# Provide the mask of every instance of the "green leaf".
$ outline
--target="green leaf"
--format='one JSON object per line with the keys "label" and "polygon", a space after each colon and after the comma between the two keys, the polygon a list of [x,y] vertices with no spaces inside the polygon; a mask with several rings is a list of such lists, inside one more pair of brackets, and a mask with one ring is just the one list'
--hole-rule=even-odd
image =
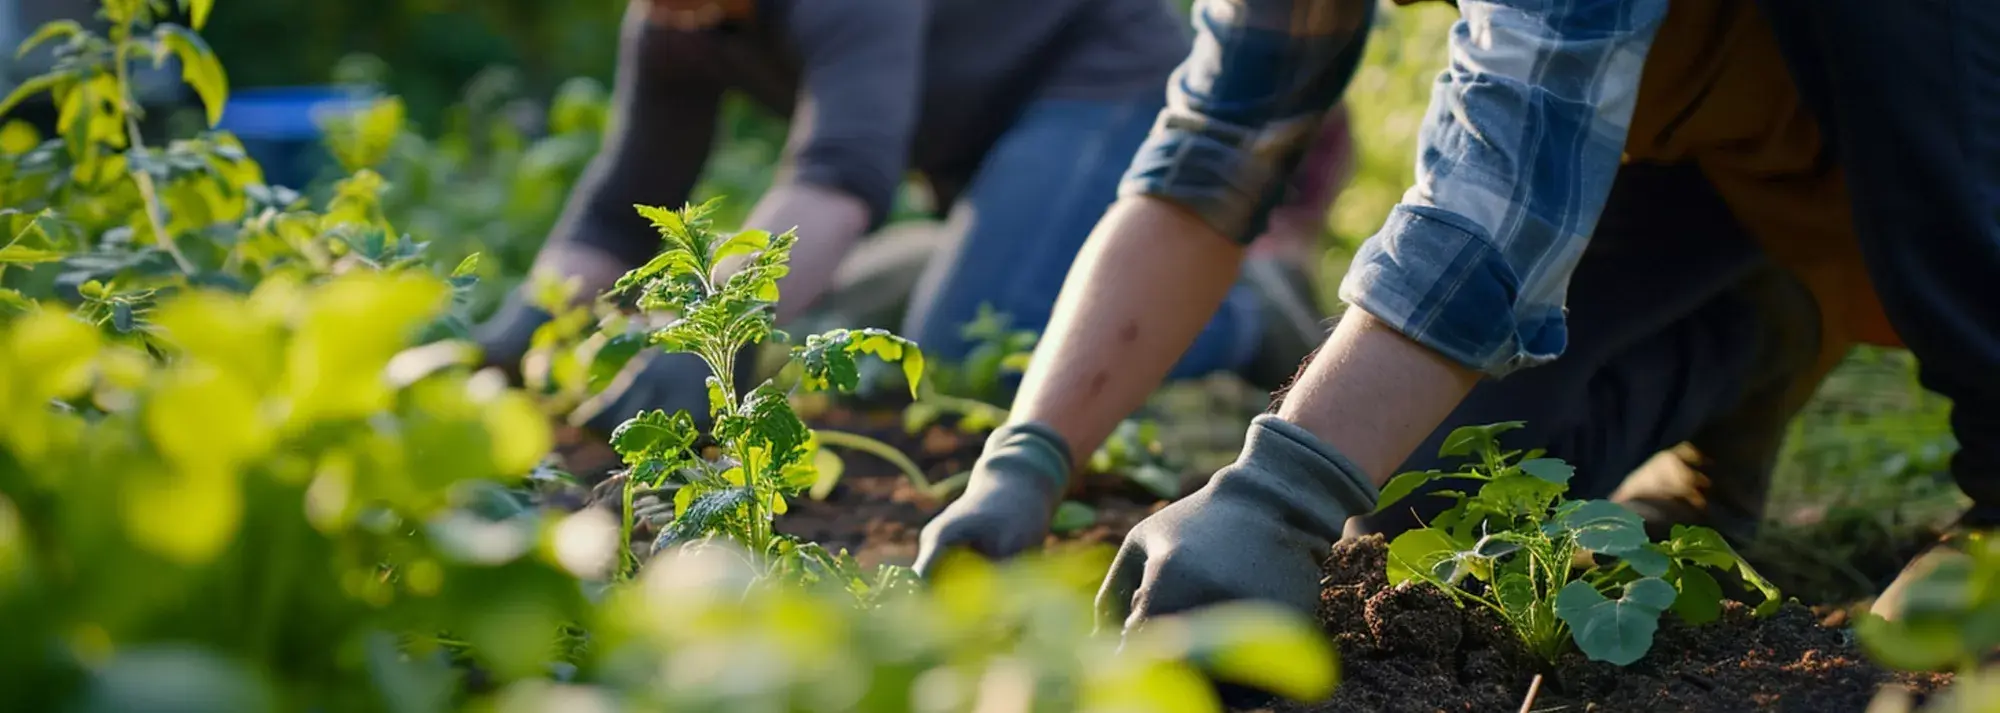
{"label": "green leaf", "polygon": [[1658,578],[1643,578],[1627,584],[1620,599],[1610,600],[1585,581],[1573,581],[1559,592],[1556,604],[1557,616],[1570,626],[1574,640],[1589,659],[1624,666],[1638,660],[1651,647],[1660,614],[1672,606],[1677,595],[1672,585]]}
{"label": "green leaf", "polygon": [[[226,103],[229,89],[227,76],[219,60],[202,38],[186,28],[172,24],[160,24],[155,27],[154,39],[181,61],[183,80],[196,91],[205,106],[208,125],[212,127],[219,123]],[[155,66],[164,65],[165,53],[155,57]]]}
{"label": "green leaf", "polygon": [[1447,476],[1443,471],[1430,470],[1408,472],[1396,475],[1381,489],[1378,499],[1378,503],[1374,513],[1384,512],[1387,508],[1406,497],[1423,485],[1432,481]]}
{"label": "green leaf", "polygon": [[476,272],[480,262],[481,254],[476,252],[465,257],[453,270],[449,275],[454,278],[470,276]]}
{"label": "green leaf", "polygon": [[753,489],[746,487],[720,488],[696,495],[667,527],[663,529],[653,546],[655,552],[708,535],[725,533],[731,520],[756,497]]}
{"label": "green leaf", "polygon": [[1756,615],[1765,616],[1775,612],[1782,602],[1780,590],[1740,556],[1720,533],[1710,528],[1697,526],[1675,525],[1670,532],[1670,539],[1664,546],[1668,557],[1721,570],[1734,569],[1745,583],[1758,590],[1766,598],[1753,610]]}
{"label": "green leaf", "polygon": [[1622,555],[1647,545],[1642,519],[1634,512],[1620,504],[1606,500],[1593,500],[1585,502],[1570,512],[1563,520],[1563,527],[1574,533],[1578,545],[1590,551],[1617,556]]}
{"label": "green leaf", "polygon": [[1701,567],[1688,567],[1682,569],[1679,581],[1679,591],[1672,608],[1686,623],[1700,625],[1716,620],[1720,614],[1720,603],[1724,596],[1717,581]]}
{"label": "green leaf", "polygon": [[1486,425],[1461,427],[1448,434],[1439,452],[1440,457],[1457,457],[1468,456],[1497,447],[1497,435],[1521,428],[1526,424],[1521,421],[1510,421]]}
{"label": "green leaf", "polygon": [[1669,558],[1655,549],[1656,545],[1649,545],[1626,552],[1619,557],[1631,566],[1633,570],[1644,576],[1653,577],[1665,576],[1669,571],[1671,564]]}
{"label": "green leaf", "polygon": [[24,314],[33,308],[34,302],[30,300],[22,293],[15,289],[0,287],[0,317]]}
{"label": "green leaf", "polygon": [[33,264],[59,261],[65,257],[64,253],[58,251],[33,249],[17,245],[12,245],[0,248],[0,264]]}
{"label": "green leaf", "polygon": [[1527,612],[1534,608],[1538,598],[1533,580],[1529,575],[1518,571],[1510,571],[1502,574],[1495,587],[1498,601],[1504,610],[1510,613]]}
{"label": "green leaf", "polygon": [[367,641],[367,671],[383,697],[379,702],[389,713],[436,713],[447,709],[457,679],[448,659],[441,651],[427,656],[408,656],[399,648],[395,635],[380,631],[369,634]]}
{"label": "green leaf", "polygon": [[1951,620],[1889,620],[1870,612],[1863,612],[1855,622],[1854,629],[1863,648],[1873,659],[1894,668],[1909,671],[1941,671],[1951,669],[1972,658],[1960,626]]}
{"label": "green leaf", "polygon": [[1533,515],[1538,517],[1548,510],[1549,506],[1559,498],[1565,486],[1531,476],[1511,473],[1499,477],[1484,485],[1480,490],[1475,500],[1475,504],[1498,515],[1509,518]]}
{"label": "green leaf", "polygon": [[691,418],[684,412],[677,412],[671,416],[658,409],[644,412],[620,425],[612,433],[610,443],[628,465],[636,465],[644,460],[663,458],[672,459],[695,442],[698,432]]}
{"label": "green leaf", "polygon": [[1331,694],[1339,678],[1338,655],[1332,644],[1308,619],[1265,603],[1237,602],[1212,606],[1189,616],[1189,658],[1214,677],[1299,701],[1317,701]]}
{"label": "green leaf", "polygon": [[51,40],[71,38],[84,33],[84,29],[80,23],[72,19],[62,19],[48,22],[39,27],[34,34],[21,41],[16,54],[17,59],[26,57],[28,53],[43,43]]}
{"label": "green leaf", "polygon": [[731,257],[748,254],[763,250],[771,244],[772,236],[768,231],[758,230],[745,230],[729,237],[716,246],[713,254],[709,259],[711,264],[718,264]]}
{"label": "green leaf", "polygon": [[1389,545],[1387,572],[1389,583],[1393,586],[1409,581],[1430,581],[1437,578],[1435,571],[1441,563],[1449,561],[1456,556],[1459,547],[1447,535],[1434,529],[1422,528],[1406,532],[1394,539]]}
{"label": "green leaf", "polygon": [[1095,524],[1098,517],[1097,511],[1089,506],[1079,502],[1066,500],[1059,505],[1051,520],[1050,531],[1056,534],[1066,534],[1078,531]]}
{"label": "green leaf", "polygon": [[1574,468],[1568,464],[1558,459],[1544,458],[1538,458],[1520,462],[1519,467],[1523,472],[1548,482],[1560,485],[1566,485],[1574,474]]}
{"label": "green leaf", "polygon": [[823,501],[830,495],[839,482],[844,473],[844,461],[830,449],[820,448],[813,453],[813,462],[816,468],[817,476],[808,494],[814,501]]}
{"label": "green leaf", "polygon": [[0,99],[0,115],[6,114],[23,101],[32,96],[53,90],[61,83],[71,78],[71,74],[64,72],[57,72],[29,78],[17,86],[4,99]]}
{"label": "green leaf", "polygon": [[642,349],[647,343],[647,334],[629,332],[611,336],[593,355],[586,380],[586,387],[594,391],[600,390],[610,383]]}
{"label": "green leaf", "polygon": [[[834,389],[849,393],[859,386],[859,370],[855,360],[859,354],[872,354],[890,363],[900,363],[907,378],[913,375],[920,380],[923,363],[921,353],[914,343],[884,330],[871,328],[860,330],[836,330],[808,337],[805,344],[793,349],[793,354],[805,371],[801,384],[810,390]],[[910,381],[912,397],[916,396],[918,381]]]}
{"label": "green leaf", "polygon": [[1135,466],[1127,472],[1126,477],[1144,488],[1150,493],[1162,500],[1173,500],[1181,493],[1181,479],[1179,474],[1171,469],[1148,463]]}
{"label": "green leaf", "polygon": [[213,8],[213,0],[185,0],[186,5],[190,12],[190,23],[195,30],[203,29]]}

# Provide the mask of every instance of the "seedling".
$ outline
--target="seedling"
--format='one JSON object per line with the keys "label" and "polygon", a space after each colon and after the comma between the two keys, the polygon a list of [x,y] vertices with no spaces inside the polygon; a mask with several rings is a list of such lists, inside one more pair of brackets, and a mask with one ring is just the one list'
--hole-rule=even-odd
{"label": "seedling", "polygon": [[[676,210],[637,206],[665,240],[663,253],[617,281],[613,294],[634,293],[641,312],[672,312],[678,319],[645,335],[646,345],[699,356],[712,370],[706,381],[714,447],[712,454],[695,451],[699,434],[691,414],[655,411],[639,414],[615,429],[610,442],[629,468],[623,487],[623,529],[629,540],[633,495],[641,488],[673,488],[674,516],[654,542],[654,550],[709,537],[727,537],[760,556],[773,558],[777,569],[814,573],[873,590],[846,559],[776,532],[772,521],[787,510],[787,500],[819,481],[819,440],[791,408],[789,399],[795,389],[852,391],[858,384],[857,358],[871,354],[902,367],[913,390],[922,381],[923,357],[915,344],[882,330],[836,330],[809,337],[790,351],[801,378],[790,390],[769,380],[743,393],[735,382],[735,361],[750,345],[786,336],[774,329],[774,307],[796,235],[753,230],[724,235],[712,226],[715,201]],[[726,276],[717,267],[739,258],[742,265]],[[628,551],[625,572],[637,565]]]}
{"label": "seedling", "polygon": [[1456,502],[1424,527],[1401,534],[1389,546],[1388,576],[1391,583],[1420,582],[1441,588],[1462,605],[1470,601],[1496,612],[1532,652],[1553,664],[1571,641],[1590,659],[1627,666],[1650,649],[1659,617],[1670,609],[1690,623],[1706,623],[1719,617],[1722,592],[1710,570],[1732,570],[1766,597],[1755,609],[1760,616],[1779,606],[1779,592],[1735,552],[1719,533],[1706,527],[1675,526],[1668,542],[1649,542],[1640,517],[1622,505],[1606,500],[1573,501],[1563,497],[1574,469],[1540,451],[1503,451],[1496,436],[1521,426],[1520,421],[1457,429],[1447,437],[1440,456],[1472,458],[1472,466],[1457,472],[1428,471],[1399,474],[1384,486],[1377,512],[1389,508],[1421,486],[1440,479],[1476,483],[1476,492],[1440,491]]}

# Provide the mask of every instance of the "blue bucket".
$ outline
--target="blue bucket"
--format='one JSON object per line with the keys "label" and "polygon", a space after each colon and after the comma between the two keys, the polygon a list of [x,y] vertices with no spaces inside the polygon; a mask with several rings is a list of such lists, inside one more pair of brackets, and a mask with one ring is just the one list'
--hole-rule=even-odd
{"label": "blue bucket", "polygon": [[322,146],[323,135],[318,122],[329,115],[350,113],[366,107],[372,98],[372,90],[362,87],[321,86],[243,89],[232,92],[217,128],[231,132],[243,143],[247,153],[261,165],[267,183],[303,189],[333,162]]}

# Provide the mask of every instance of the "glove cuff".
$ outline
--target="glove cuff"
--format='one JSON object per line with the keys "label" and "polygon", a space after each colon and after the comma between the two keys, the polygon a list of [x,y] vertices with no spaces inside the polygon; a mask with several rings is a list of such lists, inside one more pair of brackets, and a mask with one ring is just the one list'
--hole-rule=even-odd
{"label": "glove cuff", "polygon": [[1065,490],[1072,467],[1069,447],[1065,439],[1051,427],[1038,421],[1004,424],[989,435],[981,459],[989,465],[1000,465],[1004,459],[1010,467],[984,469],[991,472],[1031,472],[1041,476],[1052,486],[1049,490],[1056,498]]}
{"label": "glove cuff", "polygon": [[[1245,446],[1234,467],[1218,478],[1237,472],[1247,475],[1254,474],[1273,480],[1272,490],[1291,494],[1280,499],[1282,506],[1310,510],[1309,517],[1329,520],[1336,535],[1348,517],[1373,511],[1379,498],[1379,490],[1359,467],[1335,449],[1300,427],[1268,413],[1252,419]],[[1339,512],[1320,512],[1337,508]]]}

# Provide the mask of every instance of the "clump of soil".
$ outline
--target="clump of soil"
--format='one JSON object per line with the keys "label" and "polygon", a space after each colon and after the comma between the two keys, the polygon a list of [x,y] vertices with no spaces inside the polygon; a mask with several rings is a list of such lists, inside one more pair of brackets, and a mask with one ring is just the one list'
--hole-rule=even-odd
{"label": "clump of soil", "polygon": [[1537,672],[1546,674],[1532,711],[1810,711],[1814,713],[1862,712],[1883,685],[1899,685],[1921,694],[1948,684],[1950,676],[1889,672],[1866,660],[1845,630],[1822,626],[1811,611],[1792,603],[1767,618],[1754,618],[1743,604],[1725,603],[1723,619],[1700,627],[1686,625],[1670,614],[1664,616],[1649,655],[1627,667],[1589,661],[1573,651],[1551,669],[1523,650],[1496,615],[1474,606],[1460,610],[1445,594],[1427,586],[1388,587],[1385,540],[1377,536],[1337,544],[1324,566],[1328,579],[1318,613],[1319,622],[1341,651],[1342,681],[1331,700],[1309,705],[1290,704],[1276,709],[1288,713],[1480,711],[1519,711]]}

